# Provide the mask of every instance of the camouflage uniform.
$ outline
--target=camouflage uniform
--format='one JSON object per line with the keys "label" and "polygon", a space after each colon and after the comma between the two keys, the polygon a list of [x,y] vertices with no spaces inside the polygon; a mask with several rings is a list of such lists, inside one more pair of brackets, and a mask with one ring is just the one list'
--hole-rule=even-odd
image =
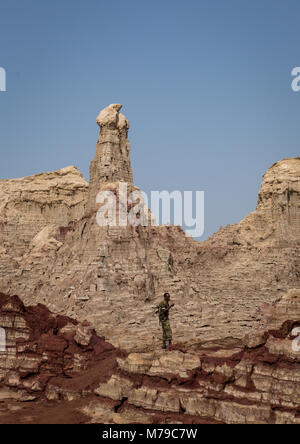
{"label": "camouflage uniform", "polygon": [[[162,326],[163,334],[163,338],[162,338],[164,342],[168,340],[172,341],[172,331],[169,320],[169,303],[164,300],[160,303],[159,308],[159,319]],[[165,312],[164,309],[168,309]]]}

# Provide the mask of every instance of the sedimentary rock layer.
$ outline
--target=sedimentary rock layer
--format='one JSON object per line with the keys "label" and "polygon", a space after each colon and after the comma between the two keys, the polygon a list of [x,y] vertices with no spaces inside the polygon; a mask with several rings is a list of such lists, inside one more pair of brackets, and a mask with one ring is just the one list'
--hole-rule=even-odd
{"label": "sedimentary rock layer", "polygon": [[[9,297],[0,294],[0,323],[5,326],[7,349],[0,353],[0,423],[15,422],[57,422],[116,423],[183,423],[275,424],[300,424],[300,341],[296,331],[300,331],[300,322],[283,316],[290,315],[293,308],[299,311],[300,303],[299,295],[289,295],[273,309],[270,324],[285,319],[280,328],[248,334],[242,340],[220,347],[203,347],[195,345],[177,344],[166,349],[140,353],[128,353],[116,349],[99,337],[88,323],[79,323],[67,317],[53,315],[45,306],[25,307],[18,297]],[[44,400],[52,401],[51,408],[60,412],[59,419]]]}
{"label": "sedimentary rock layer", "polygon": [[122,181],[129,184],[133,183],[132,172],[130,162],[130,145],[128,138],[129,122],[120,111],[123,105],[117,104],[112,104],[100,112],[97,118],[97,122],[101,129],[97,144],[95,156],[90,165],[90,185],[87,209],[90,210],[96,208],[96,198],[97,194],[100,190],[100,185],[104,183],[112,183]]}
{"label": "sedimentary rock layer", "polygon": [[67,225],[70,221],[79,219],[83,216],[88,192],[88,184],[79,172],[75,167],[67,167],[60,170],[17,179],[0,180],[0,252],[2,257],[7,256],[12,258],[17,258],[23,255],[27,251],[31,241],[45,226],[52,224],[63,226]]}
{"label": "sedimentary rock layer", "polygon": [[[87,319],[97,332],[116,346],[128,350],[156,349],[160,342],[161,332],[153,306],[160,302],[164,291],[169,291],[175,306],[171,316],[174,340],[188,344],[207,344],[219,346],[236,342],[254,329],[264,329],[266,325],[265,306],[270,307],[288,291],[300,289],[299,227],[300,183],[300,158],[282,160],[271,167],[263,179],[256,210],[238,224],[222,228],[205,242],[197,242],[186,236],[181,228],[172,226],[122,227],[104,227],[98,225],[96,217],[99,204],[95,201],[98,191],[107,190],[117,194],[119,183],[129,182],[129,191],[134,190],[129,159],[128,122],[120,112],[121,105],[111,105],[100,113],[98,120],[101,130],[95,158],[91,165],[91,177],[88,198],[87,185],[82,184],[87,204],[80,200],[74,215],[70,216],[62,194],[56,216],[63,225],[59,225],[50,218],[40,225],[40,231],[32,230],[26,242],[27,247],[16,250],[12,233],[1,255],[0,290],[9,294],[20,294],[26,304],[43,303],[54,312],[81,320]],[[14,224],[14,215],[20,215],[19,206],[7,213],[3,231]],[[37,202],[36,207],[41,214],[44,203],[40,207]],[[22,219],[18,226],[22,238]],[[44,188],[43,181],[36,188]],[[20,198],[23,206],[27,199]],[[73,197],[81,193],[74,190]]]}
{"label": "sedimentary rock layer", "polygon": [[[1,333],[0,370],[0,387],[7,389],[12,389],[16,399],[23,401],[32,401],[45,398],[49,400],[70,399],[83,396],[91,381],[88,373],[90,368],[97,366],[100,378],[105,378],[105,361],[115,349],[98,336],[87,322],[81,323],[64,316],[55,316],[44,306],[26,307],[17,296],[10,297],[0,293],[0,319]],[[86,374],[84,382],[75,376]]]}

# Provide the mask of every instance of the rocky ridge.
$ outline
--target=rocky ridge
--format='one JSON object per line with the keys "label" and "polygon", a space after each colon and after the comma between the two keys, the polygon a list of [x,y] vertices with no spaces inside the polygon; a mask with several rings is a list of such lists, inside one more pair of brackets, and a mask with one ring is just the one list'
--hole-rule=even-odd
{"label": "rocky ridge", "polygon": [[[72,389],[66,389],[67,383],[70,378],[88,371],[91,366],[103,361],[115,349],[98,336],[87,322],[80,323],[65,316],[54,316],[44,305],[38,305],[34,307],[26,307],[17,296],[10,297],[0,293],[0,318],[1,332],[0,371],[0,383],[7,388],[14,389],[17,394],[17,399],[21,401],[33,401],[45,398],[49,400],[72,399]],[[75,397],[84,395],[83,391],[79,385],[73,391]],[[104,377],[105,372],[101,371],[101,364],[98,373]]]}
{"label": "rocky ridge", "polygon": [[217,347],[186,346],[178,343],[167,350],[133,353],[117,350],[98,336],[88,323],[78,323],[70,318],[52,315],[45,306],[25,307],[19,298],[0,295],[0,320],[6,331],[6,350],[0,352],[0,423],[45,423],[58,420],[52,406],[60,413],[59,422],[70,422],[70,412],[73,408],[71,422],[123,424],[128,423],[225,423],[300,424],[300,342],[294,331],[300,330],[300,323],[297,313],[287,320],[285,316],[300,310],[300,294],[294,292],[285,296],[271,312],[270,327],[285,320],[280,328],[248,334],[243,340]]}
{"label": "rocky ridge", "polygon": [[300,286],[299,261],[299,210],[300,158],[286,159],[274,165],[264,176],[256,210],[238,224],[225,227],[205,242],[195,242],[178,227],[171,226],[125,227],[100,227],[96,220],[97,208],[95,197],[99,190],[111,190],[116,193],[120,183],[127,183],[130,191],[134,189],[129,157],[128,122],[120,112],[121,105],[112,105],[101,112],[97,120],[101,128],[95,158],[92,162],[90,185],[83,213],[74,216],[69,224],[67,215],[64,225],[47,224],[32,237],[24,254],[15,261],[13,256],[1,256],[0,289],[5,293],[21,295],[25,304],[42,303],[54,312],[80,320],[87,319],[100,335],[116,346],[129,351],[155,350],[160,342],[160,329],[153,308],[165,290],[169,291],[176,305],[171,315],[175,339],[190,346],[195,344],[217,346],[225,341],[232,344],[254,330],[266,328],[264,305],[271,306],[285,293]]}
{"label": "rocky ridge", "polygon": [[12,262],[23,256],[27,252],[32,240],[42,229],[51,224],[62,226],[67,225],[70,221],[80,219],[84,213],[88,190],[88,184],[75,167],[67,167],[60,170],[17,179],[0,180],[0,231],[1,241],[0,254],[1,263],[5,256]]}

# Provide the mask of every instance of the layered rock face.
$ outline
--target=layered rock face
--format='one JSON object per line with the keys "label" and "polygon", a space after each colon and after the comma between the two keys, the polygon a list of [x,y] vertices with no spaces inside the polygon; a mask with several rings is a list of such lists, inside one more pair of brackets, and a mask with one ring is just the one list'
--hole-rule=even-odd
{"label": "layered rock face", "polygon": [[109,190],[116,193],[120,183],[129,183],[130,191],[135,189],[132,182],[127,135],[129,124],[120,112],[120,105],[111,105],[100,113],[98,120],[101,130],[95,158],[91,165],[91,179],[87,208],[82,217],[63,226],[48,223],[32,238],[24,254],[16,261],[5,265],[0,274],[0,290],[9,294],[21,294],[25,304],[42,303],[54,312],[81,320],[87,319],[98,332],[117,347],[131,351],[153,350],[159,346],[161,333],[157,318],[154,314],[153,305],[159,303],[163,292],[169,291],[175,304],[171,319],[175,339],[189,346],[197,344],[222,347],[240,340],[254,329],[265,329],[266,321],[263,306],[275,304],[279,297],[291,290],[300,288],[299,229],[299,158],[283,160],[272,167],[264,177],[256,210],[238,224],[224,227],[207,241],[199,243],[186,236],[180,228],[172,226],[123,227],[99,226],[96,219],[97,208],[96,195],[101,190]]}
{"label": "layered rock face", "polygon": [[[300,157],[293,159],[286,159],[273,165],[264,176],[262,186],[259,193],[257,210],[261,218],[264,214],[265,222],[264,231],[274,231],[269,235],[282,246],[294,244],[299,246],[300,242],[300,198],[300,185],[299,181],[300,173]],[[268,224],[270,230],[266,230]]]}
{"label": "layered rock face", "polygon": [[[86,422],[187,422],[266,423],[299,422],[299,353],[294,334],[299,325],[300,260],[299,255],[300,158],[286,159],[273,165],[264,176],[256,210],[239,223],[222,228],[208,240],[200,243],[186,236],[181,228],[172,226],[107,226],[99,224],[97,217],[100,205],[96,198],[100,190],[116,196],[117,217],[120,211],[120,184],[127,184],[127,194],[139,190],[133,184],[129,157],[128,120],[120,113],[121,105],[110,105],[99,114],[97,121],[101,128],[95,157],[90,166],[90,187],[74,167],[21,179],[0,181],[0,291],[7,294],[19,294],[22,300],[0,295],[0,327],[4,328],[7,336],[7,350],[0,353],[0,380],[8,395],[0,393],[0,399],[9,396],[34,402],[42,399],[81,400],[86,394],[87,402],[78,401]],[[159,352],[161,331],[153,306],[160,302],[164,291],[169,291],[175,306],[170,316],[176,345],[165,353]],[[133,202],[125,202],[123,210],[127,216],[134,206]],[[143,206],[138,213],[151,220],[151,213]],[[43,303],[35,308],[25,306]]]}
{"label": "layered rock face", "polygon": [[88,210],[95,209],[96,203],[96,197],[100,189],[100,185],[104,183],[113,183],[121,181],[129,184],[133,184],[132,172],[130,162],[130,145],[128,138],[129,123],[125,116],[119,112],[123,106],[119,104],[112,104],[101,111],[96,120],[101,129],[97,144],[95,156],[90,165],[90,184],[88,202]]}
{"label": "layered rock face", "polygon": [[236,228],[236,241],[250,245],[254,244],[266,247],[286,247],[298,246],[300,242],[300,211],[299,207],[300,197],[300,158],[293,158],[283,160],[274,164],[267,172],[264,176],[258,197],[258,202],[256,210],[244,219]]}
{"label": "layered rock face", "polygon": [[0,180],[0,224],[1,256],[7,254],[11,259],[20,257],[27,251],[31,241],[45,226],[52,224],[63,226],[67,225],[70,221],[80,219],[83,215],[87,198],[88,188],[88,184],[79,172],[75,167],[67,167],[60,170],[48,173],[44,173],[19,179]]}
{"label": "layered rock face", "polygon": [[[293,321],[300,309],[299,291],[285,296],[272,311],[272,321],[286,320],[279,328],[253,332],[241,340],[221,347],[200,347],[195,344],[191,347],[178,343],[166,351],[158,350],[139,353],[127,353],[115,349],[96,334],[88,323],[79,323],[64,316],[54,316],[45,306],[25,307],[19,298],[0,295],[0,323],[6,334],[6,350],[0,352],[0,423],[48,423],[52,421],[96,423],[170,423],[285,424],[300,424],[300,320]],[[60,412],[53,419],[53,410]],[[45,400],[53,401],[49,407]]]}
{"label": "layered rock face", "polygon": [[[9,297],[0,293],[0,315],[1,337],[0,366],[0,387],[13,390],[13,398],[22,401],[32,401],[45,398],[49,400],[72,399],[83,395],[83,388],[87,389],[89,379],[87,375],[86,386],[80,385],[77,376],[87,372],[91,366],[95,366],[100,360],[103,365],[103,360],[114,348],[96,335],[94,331],[88,323],[79,324],[72,319],[62,316],[55,316],[44,306],[26,307],[17,296]],[[0,399],[7,392],[0,389]],[[68,384],[73,377],[73,389]],[[98,371],[101,375],[101,364]]]}
{"label": "layered rock face", "polygon": [[150,353],[131,354],[125,358],[118,358],[119,370],[105,383],[100,384],[95,393],[100,396],[116,401],[126,400],[119,413],[125,415],[132,410],[140,408],[144,409],[145,422],[151,422],[155,412],[173,415],[175,421],[193,421],[199,423],[205,420],[210,423],[217,422],[233,424],[282,424],[289,423],[300,424],[300,368],[299,352],[292,352],[292,337],[289,330],[284,336],[279,330],[264,334],[248,336],[243,343],[227,349],[198,349],[189,351],[172,349],[167,353],[158,351]]}
{"label": "layered rock face", "polygon": [[[117,405],[117,415],[105,410],[111,421],[123,423],[133,421],[148,423],[170,422],[178,423],[276,424],[300,424],[300,295],[299,291],[290,291],[273,305],[264,331],[252,331],[241,340],[213,347],[181,344],[170,347],[168,351],[156,351],[140,353],[133,353],[117,358],[118,366],[110,378],[95,389],[95,393],[101,401],[108,398]],[[103,420],[103,409],[97,408],[97,402],[93,401],[82,409],[95,422]]]}

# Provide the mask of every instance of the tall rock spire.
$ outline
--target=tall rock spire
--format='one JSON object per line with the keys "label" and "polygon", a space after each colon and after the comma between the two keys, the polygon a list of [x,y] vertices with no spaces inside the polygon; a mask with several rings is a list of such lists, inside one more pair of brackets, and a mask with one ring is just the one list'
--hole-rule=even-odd
{"label": "tall rock spire", "polygon": [[121,112],[122,104],[111,104],[100,112],[96,120],[100,128],[100,133],[97,144],[95,156],[90,165],[90,184],[88,204],[88,209],[92,209],[95,207],[96,199],[101,184],[109,182],[125,182],[132,184],[133,180],[130,162],[130,145],[128,138],[129,122]]}

